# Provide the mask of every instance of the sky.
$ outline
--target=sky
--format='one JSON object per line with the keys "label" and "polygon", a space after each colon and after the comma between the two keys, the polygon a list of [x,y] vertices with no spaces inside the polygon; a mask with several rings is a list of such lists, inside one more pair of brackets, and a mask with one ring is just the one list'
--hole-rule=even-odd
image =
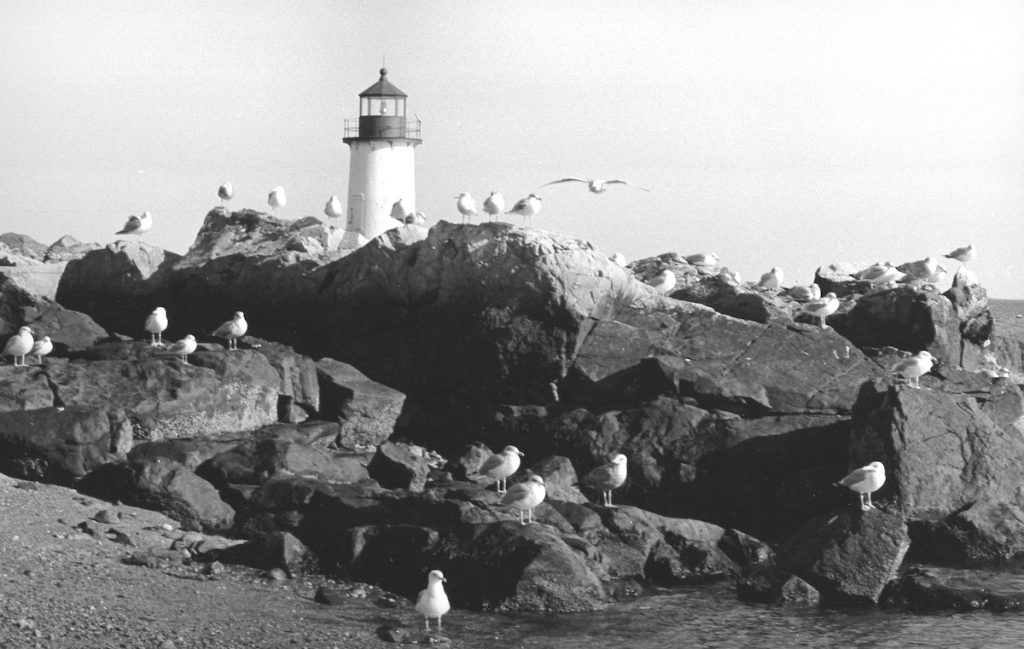
{"label": "sky", "polygon": [[112,1],[0,0],[0,230],[25,233],[48,245],[64,234],[108,244],[130,215],[150,210],[156,223],[144,240],[182,254],[191,244],[225,179],[236,187],[232,207],[268,210],[267,193],[281,184],[289,197],[280,217],[320,216],[330,195],[347,196],[349,149],[342,141],[344,120],[358,117],[358,94],[377,81],[382,61],[424,126],[416,154],[417,206],[430,220],[459,220],[455,195],[467,190],[481,201],[492,190],[502,191],[510,204],[547,182],[568,176],[624,179],[651,189],[650,194],[620,184],[597,196],[575,182],[545,187],[535,227],[588,240],[608,255],[620,251],[630,260],[666,253],[716,252],[726,266],[753,281],[774,265],[784,269],[785,285],[811,282],[817,267],[836,262],[914,261],[972,243],[980,252],[970,265],[992,297],[1024,300],[1024,2],[770,0],[486,2],[472,1]]}

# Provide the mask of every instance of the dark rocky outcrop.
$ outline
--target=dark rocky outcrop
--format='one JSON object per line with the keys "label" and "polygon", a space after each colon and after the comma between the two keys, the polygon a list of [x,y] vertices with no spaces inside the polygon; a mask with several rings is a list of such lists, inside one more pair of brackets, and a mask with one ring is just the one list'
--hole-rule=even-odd
{"label": "dark rocky outcrop", "polygon": [[22,478],[70,485],[90,471],[109,462],[123,457],[131,445],[131,425],[123,411],[114,411],[85,407],[53,407],[42,406],[27,410],[11,410],[0,412],[0,472]]}
{"label": "dark rocky outcrop", "polygon": [[859,466],[873,460],[883,461],[890,476],[879,494],[901,510],[910,524],[915,559],[945,563],[986,563],[1024,555],[1024,495],[1020,488],[1024,467],[1024,411],[1020,389],[1008,383],[993,391],[991,380],[982,374],[950,372],[947,380],[921,383],[926,389],[896,388],[878,381],[864,384],[854,414],[851,441],[852,465]]}
{"label": "dark rocky outcrop", "polygon": [[974,570],[962,570],[917,565],[909,567],[885,594],[885,603],[921,612],[969,612],[985,610],[995,612],[1024,611],[1024,577],[1014,571]]}
{"label": "dark rocky outcrop", "polygon": [[353,366],[328,358],[321,358],[315,368],[323,403],[320,415],[323,419],[340,422],[341,428],[337,442],[339,447],[356,450],[375,447],[390,437],[395,431],[395,427],[405,404],[405,395],[389,387],[371,380]]}
{"label": "dark rocky outcrop", "polygon": [[106,464],[89,473],[78,484],[79,491],[100,498],[158,510],[179,521],[184,529],[210,532],[223,532],[229,530],[234,522],[234,510],[221,499],[213,485],[199,477],[183,465],[172,460],[159,458],[154,461],[130,461]]}
{"label": "dark rocky outcrop", "polygon": [[820,592],[823,604],[877,604],[886,585],[894,579],[910,544],[905,523],[901,516],[874,509],[865,512],[830,514],[810,521],[779,548],[777,557],[779,569],[800,577]]}

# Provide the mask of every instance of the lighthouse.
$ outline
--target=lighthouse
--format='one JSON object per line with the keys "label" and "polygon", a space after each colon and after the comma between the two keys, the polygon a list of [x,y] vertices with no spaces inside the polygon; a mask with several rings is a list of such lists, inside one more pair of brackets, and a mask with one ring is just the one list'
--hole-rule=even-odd
{"label": "lighthouse", "polygon": [[341,249],[355,249],[399,224],[390,215],[392,204],[401,199],[409,211],[415,212],[415,147],[421,143],[419,119],[407,119],[406,108],[407,95],[388,80],[387,68],[381,68],[379,80],[360,94],[360,108],[358,120],[346,120],[343,142],[350,147],[350,162],[345,232],[340,245]]}

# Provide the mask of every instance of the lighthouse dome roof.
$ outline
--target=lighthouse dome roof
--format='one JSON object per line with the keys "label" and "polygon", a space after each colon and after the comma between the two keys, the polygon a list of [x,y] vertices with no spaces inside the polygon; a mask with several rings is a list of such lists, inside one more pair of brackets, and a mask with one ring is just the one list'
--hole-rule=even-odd
{"label": "lighthouse dome roof", "polygon": [[393,84],[387,78],[387,68],[381,68],[380,73],[380,79],[374,84],[359,94],[360,97],[367,96],[390,96],[407,97],[407,95]]}

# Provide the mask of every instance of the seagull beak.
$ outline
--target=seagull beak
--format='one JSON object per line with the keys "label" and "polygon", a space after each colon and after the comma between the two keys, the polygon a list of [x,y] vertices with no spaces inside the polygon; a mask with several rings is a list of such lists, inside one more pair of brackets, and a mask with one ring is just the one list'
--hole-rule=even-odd
{"label": "seagull beak", "polygon": [[521,457],[525,457],[525,454],[521,451],[517,451],[517,454]]}

